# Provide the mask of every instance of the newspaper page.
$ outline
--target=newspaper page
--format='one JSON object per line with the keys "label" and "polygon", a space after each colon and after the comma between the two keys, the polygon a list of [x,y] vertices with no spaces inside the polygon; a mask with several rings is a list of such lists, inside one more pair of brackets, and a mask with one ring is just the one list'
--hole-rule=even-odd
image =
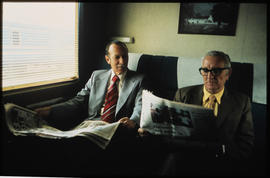
{"label": "newspaper page", "polygon": [[9,129],[15,136],[19,135],[24,136],[30,135],[37,136],[54,139],[69,138],[77,136],[82,136],[87,138],[92,141],[103,149],[105,149],[109,143],[117,128],[118,128],[119,122],[112,123],[108,123],[103,121],[98,121],[86,120],[84,121],[73,129],[68,131],[63,131],[55,128],[48,125],[47,122],[36,117],[36,113],[33,111],[19,106],[11,103],[5,104],[6,118],[6,122]]}
{"label": "newspaper page", "polygon": [[205,108],[201,106],[182,103],[180,102],[176,102],[161,98],[156,96],[147,90],[143,90],[142,99],[142,111],[141,116],[140,127],[144,129],[154,135],[161,135],[165,136],[174,137],[186,138],[196,140],[207,140],[216,135],[216,131],[215,122],[216,118],[213,113],[212,109]]}

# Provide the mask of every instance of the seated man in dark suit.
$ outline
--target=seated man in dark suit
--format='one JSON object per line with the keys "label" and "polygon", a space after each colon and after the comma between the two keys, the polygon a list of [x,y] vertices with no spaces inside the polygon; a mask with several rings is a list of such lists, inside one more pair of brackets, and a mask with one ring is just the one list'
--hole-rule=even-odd
{"label": "seated man in dark suit", "polygon": [[[226,81],[228,80],[232,72],[229,56],[223,52],[217,51],[209,51],[204,57],[202,61],[202,66],[199,71],[203,78],[204,83],[205,84],[181,88],[176,92],[174,100],[180,102],[191,104],[201,105],[205,107],[212,108],[215,116],[216,116],[216,126],[219,134],[217,135],[218,141],[215,145],[216,150],[220,150],[219,159],[227,163],[226,166],[235,161],[241,161],[241,163],[248,159],[252,152],[254,137],[254,133],[250,99],[244,94],[234,91],[229,91],[225,86]],[[141,127],[138,131],[144,137],[147,133]],[[201,160],[206,158],[202,158],[196,157],[196,159],[201,159],[200,165],[204,165],[208,160]],[[226,172],[230,175],[230,170],[221,166],[219,168],[223,169],[222,173]],[[239,165],[236,169],[241,169]],[[196,163],[194,161],[191,166]]]}

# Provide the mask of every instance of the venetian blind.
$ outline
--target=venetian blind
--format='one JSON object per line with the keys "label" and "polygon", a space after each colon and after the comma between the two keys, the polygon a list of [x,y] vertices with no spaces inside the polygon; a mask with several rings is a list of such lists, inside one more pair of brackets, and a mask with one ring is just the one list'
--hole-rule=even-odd
{"label": "venetian blind", "polygon": [[3,91],[15,89],[35,86],[73,80],[78,78],[78,4],[75,2],[19,2],[3,2],[2,46],[2,57]]}

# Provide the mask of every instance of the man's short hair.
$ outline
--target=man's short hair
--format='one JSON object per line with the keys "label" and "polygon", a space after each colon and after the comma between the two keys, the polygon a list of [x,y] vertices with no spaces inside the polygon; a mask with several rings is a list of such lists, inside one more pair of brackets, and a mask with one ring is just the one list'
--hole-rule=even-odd
{"label": "man's short hair", "polygon": [[221,51],[216,51],[215,50],[207,52],[205,56],[203,57],[208,56],[217,56],[222,58],[224,62],[224,67],[228,67],[231,68],[231,61],[229,55],[228,55],[225,53]]}
{"label": "man's short hair", "polygon": [[128,49],[125,43],[122,42],[117,40],[111,40],[113,41],[109,41],[106,45],[105,50],[105,55],[109,55],[109,47],[113,44],[115,44],[122,47],[123,48],[128,52]]}

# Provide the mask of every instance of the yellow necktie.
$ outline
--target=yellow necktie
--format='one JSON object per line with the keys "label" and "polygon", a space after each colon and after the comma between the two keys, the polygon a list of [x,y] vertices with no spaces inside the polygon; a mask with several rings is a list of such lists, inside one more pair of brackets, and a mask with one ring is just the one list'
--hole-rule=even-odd
{"label": "yellow necktie", "polygon": [[209,101],[207,107],[211,109],[215,110],[216,99],[215,95],[210,95],[209,97]]}

